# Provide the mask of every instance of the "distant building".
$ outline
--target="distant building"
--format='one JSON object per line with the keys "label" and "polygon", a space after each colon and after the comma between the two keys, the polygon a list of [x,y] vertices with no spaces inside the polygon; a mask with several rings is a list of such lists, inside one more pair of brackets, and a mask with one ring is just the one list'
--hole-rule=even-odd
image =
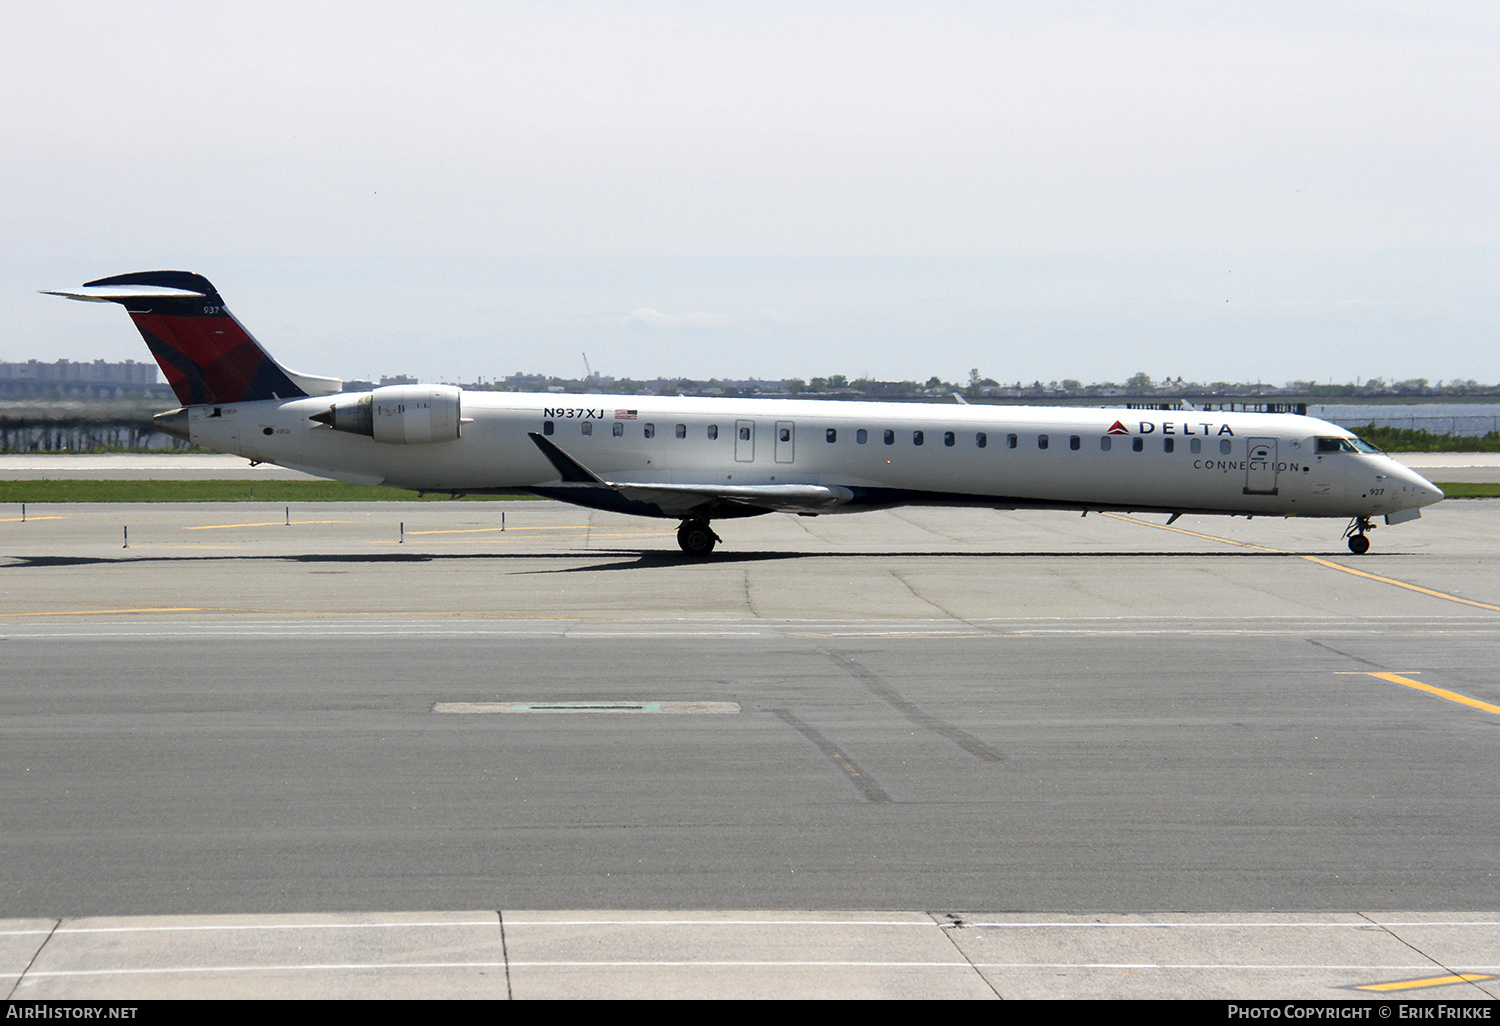
{"label": "distant building", "polygon": [[155,363],[130,360],[120,363],[110,363],[100,359],[86,364],[63,359],[51,364],[32,359],[23,363],[0,363],[0,398],[9,399],[41,398],[56,395],[73,398],[107,399],[140,396],[172,398],[171,388],[158,380],[159,372]]}

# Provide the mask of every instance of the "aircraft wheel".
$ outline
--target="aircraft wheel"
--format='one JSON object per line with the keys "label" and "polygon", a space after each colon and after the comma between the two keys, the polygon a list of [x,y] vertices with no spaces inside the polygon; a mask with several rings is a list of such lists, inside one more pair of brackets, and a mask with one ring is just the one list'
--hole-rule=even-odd
{"label": "aircraft wheel", "polygon": [[1354,534],[1349,536],[1348,541],[1348,546],[1352,553],[1359,555],[1365,554],[1369,550],[1370,544],[1369,538],[1363,534]]}
{"label": "aircraft wheel", "polygon": [[691,556],[700,557],[710,555],[719,539],[711,529],[707,521],[685,521],[679,528],[677,535],[678,542],[683,552]]}

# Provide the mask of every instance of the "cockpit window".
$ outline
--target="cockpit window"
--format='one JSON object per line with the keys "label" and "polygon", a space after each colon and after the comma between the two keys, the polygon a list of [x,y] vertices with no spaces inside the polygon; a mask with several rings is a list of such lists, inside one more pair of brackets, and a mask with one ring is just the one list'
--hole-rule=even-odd
{"label": "cockpit window", "polygon": [[1358,438],[1318,437],[1316,441],[1316,451],[1320,454],[1343,452],[1348,453],[1361,453],[1378,454],[1380,450]]}

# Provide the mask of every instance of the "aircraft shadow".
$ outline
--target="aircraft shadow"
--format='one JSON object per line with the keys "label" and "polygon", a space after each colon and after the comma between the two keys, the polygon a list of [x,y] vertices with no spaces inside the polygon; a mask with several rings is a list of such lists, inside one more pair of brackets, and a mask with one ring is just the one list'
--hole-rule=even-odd
{"label": "aircraft shadow", "polygon": [[[254,563],[283,562],[301,564],[505,563],[555,562],[585,559],[606,561],[586,565],[517,570],[523,574],[551,574],[651,568],[693,567],[792,560],[827,561],[853,559],[888,561],[915,558],[935,558],[1000,561],[1041,558],[1062,560],[1143,559],[1197,560],[1208,559],[1272,559],[1313,555],[1325,558],[1349,557],[1342,549],[1329,552],[1202,551],[1196,552],[1140,550],[1073,552],[1041,551],[996,551],[964,552],[944,551],[732,552],[700,558],[663,550],[598,549],[576,552],[522,553],[422,553],[223,555],[12,556],[0,569],[25,569],[90,566],[173,563]],[[1399,556],[1403,553],[1383,552],[1381,556]]]}

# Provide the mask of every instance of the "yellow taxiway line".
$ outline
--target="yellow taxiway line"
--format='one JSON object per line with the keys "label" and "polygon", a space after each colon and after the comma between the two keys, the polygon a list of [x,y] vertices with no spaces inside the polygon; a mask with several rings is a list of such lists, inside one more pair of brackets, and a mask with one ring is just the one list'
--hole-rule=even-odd
{"label": "yellow taxiway line", "polygon": [[1352,989],[1383,992],[1413,989],[1493,979],[1493,975],[1466,973],[1399,981],[1394,981],[1374,984],[1360,985]]}
{"label": "yellow taxiway line", "polygon": [[43,617],[143,613],[166,613],[199,612],[208,611],[203,607],[146,607],[142,608],[126,608],[83,610],[58,610],[34,612],[12,612],[0,613],[1,618]]}
{"label": "yellow taxiway line", "polygon": [[1351,568],[1312,555],[1301,555],[1303,559],[1353,575],[1402,588],[1437,598],[1490,610],[1500,612],[1500,605],[1492,604],[1464,598],[1413,584]]}
{"label": "yellow taxiway line", "polygon": [[340,520],[292,521],[279,521],[214,525],[186,526],[183,530],[202,530],[244,528],[270,526],[296,526],[316,524],[341,524],[356,523],[352,521]]}
{"label": "yellow taxiway line", "polygon": [[1387,577],[1347,567],[1320,557],[1292,552],[1267,546],[1257,545],[1137,519],[1128,515],[1105,512],[1101,515],[1153,528],[1232,545],[1268,552],[1294,556],[1334,570],[1448,601],[1499,612],[1500,605],[1473,600]]}
{"label": "yellow taxiway line", "polygon": [[1500,707],[1459,693],[1424,683],[1396,673],[1386,672],[1364,671],[1364,675],[1420,690],[1444,699],[1494,714],[1500,715]]}

